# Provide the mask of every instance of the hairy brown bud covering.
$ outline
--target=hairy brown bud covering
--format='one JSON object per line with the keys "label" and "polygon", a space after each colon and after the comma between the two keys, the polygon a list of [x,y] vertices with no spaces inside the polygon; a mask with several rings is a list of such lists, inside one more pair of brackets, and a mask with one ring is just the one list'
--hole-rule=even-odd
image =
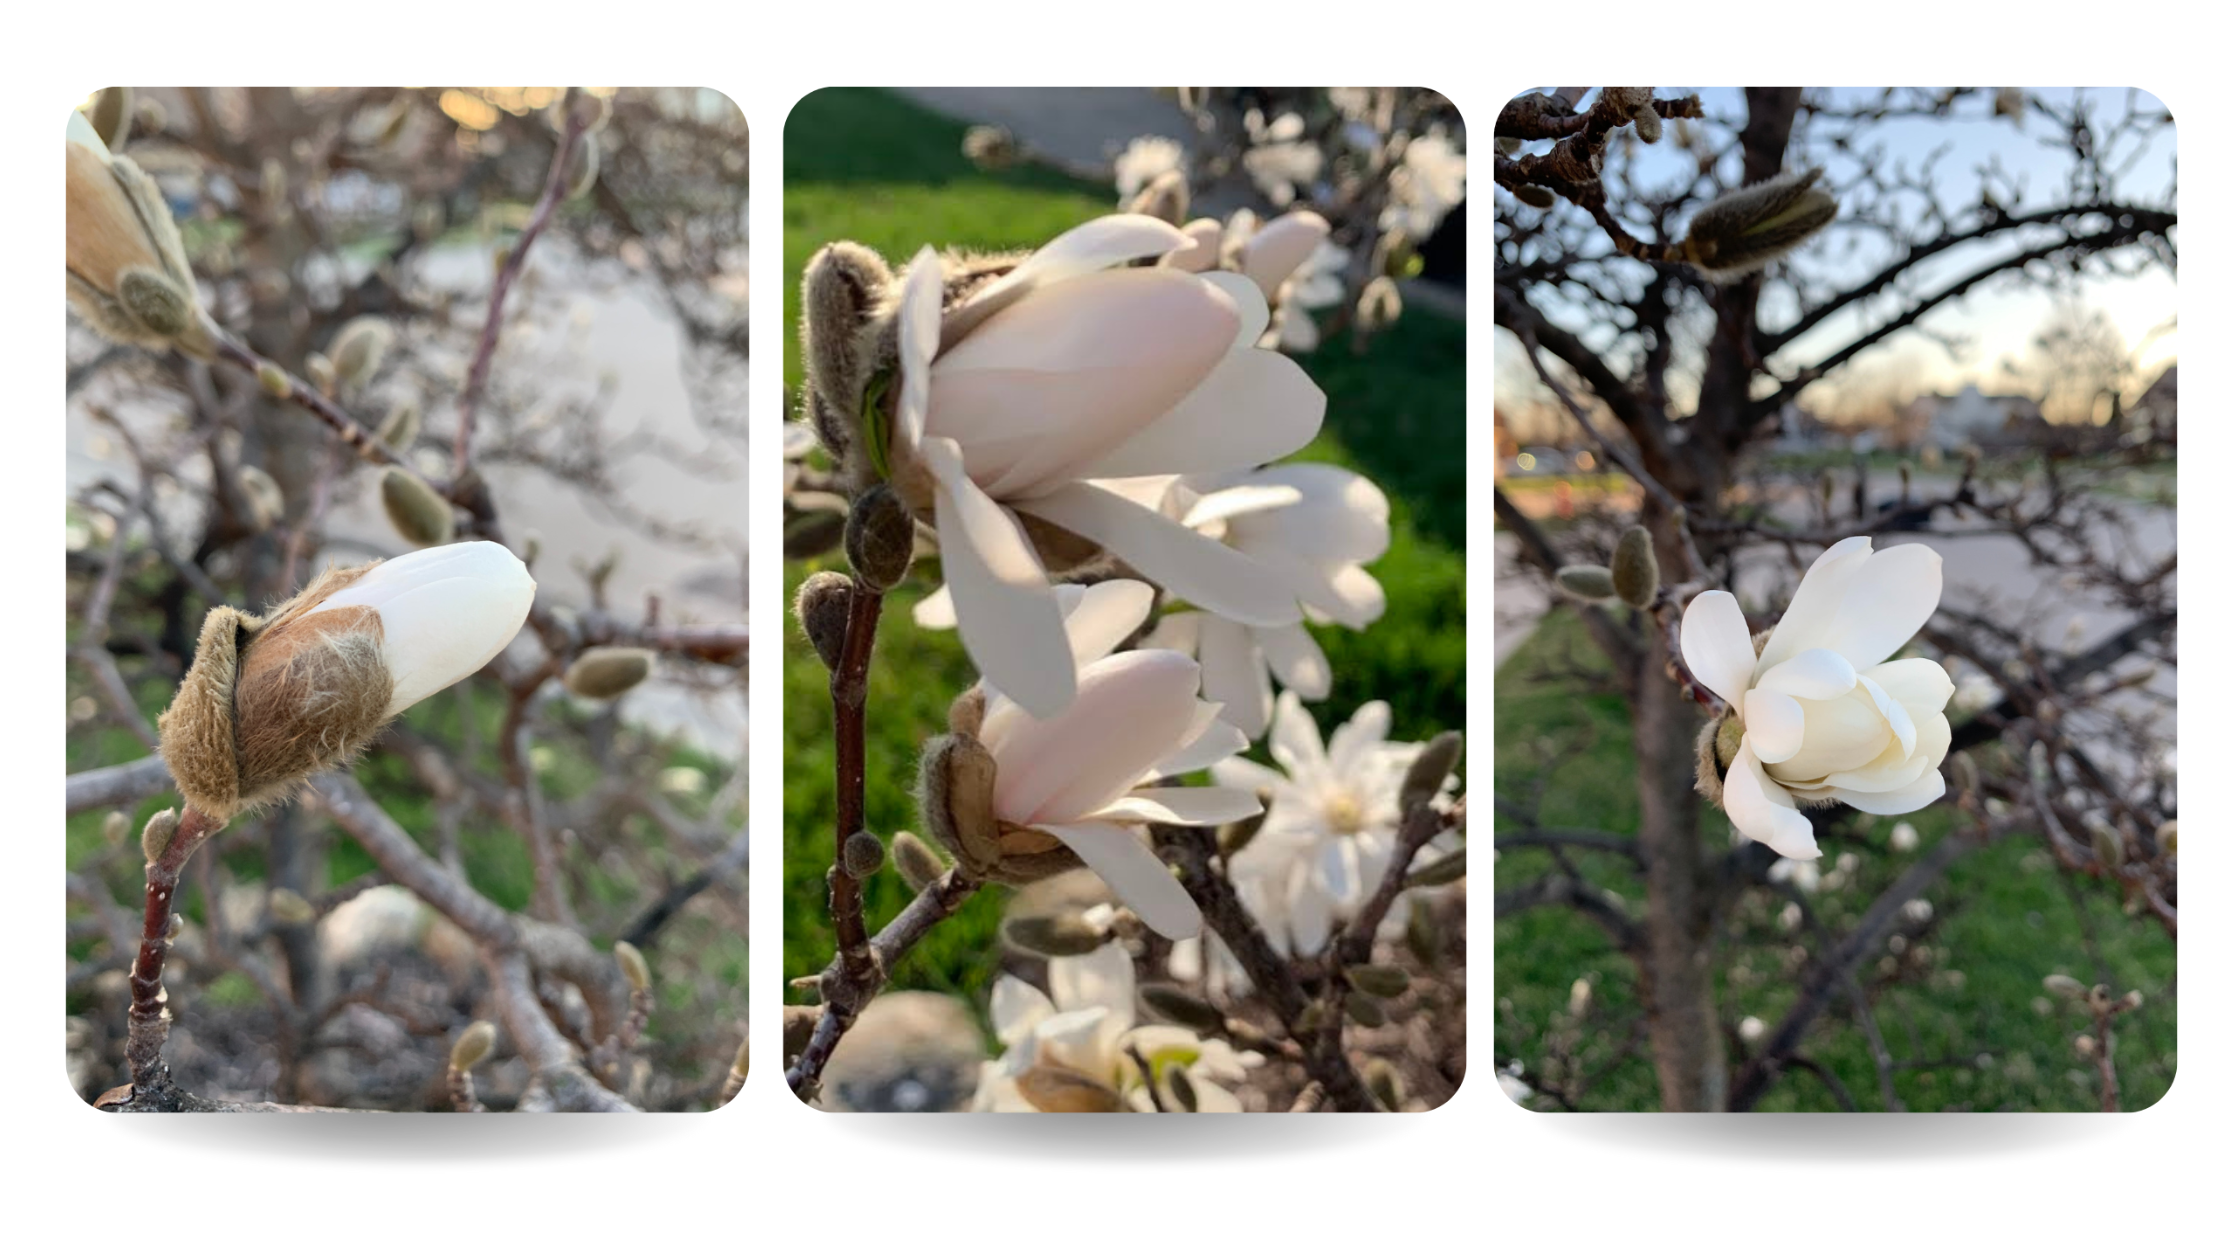
{"label": "hairy brown bud covering", "polygon": [[1226,1020],[1221,1011],[1209,1002],[1173,985],[1157,983],[1139,985],[1137,992],[1138,1001],[1144,1010],[1158,1020],[1184,1028],[1203,1036],[1217,1035],[1225,1028]]}
{"label": "hairy brown bud covering", "polygon": [[1551,209],[1555,205],[1557,198],[1552,190],[1537,184],[1521,184],[1512,190],[1514,196],[1522,203],[1533,208],[1543,210]]}
{"label": "hairy brown bud covering", "polygon": [[838,668],[846,633],[853,579],[845,574],[828,570],[811,574],[796,591],[794,611],[797,621],[828,670]]}
{"label": "hairy brown bud covering", "polygon": [[912,893],[916,893],[939,880],[946,872],[946,867],[930,846],[911,832],[901,831],[895,834],[892,847],[896,870]]}
{"label": "hairy brown bud covering", "polygon": [[856,499],[847,516],[843,538],[845,553],[858,578],[875,590],[883,592],[897,584],[909,570],[916,542],[916,523],[908,507],[889,485],[882,483],[872,486]]}
{"label": "hairy brown bud covering", "polygon": [[87,116],[97,134],[112,153],[122,149],[129,138],[135,112],[135,94],[131,87],[110,87],[97,92],[87,108]]}
{"label": "hairy brown bud covering", "polygon": [[327,352],[337,383],[345,387],[361,387],[373,377],[394,341],[394,333],[388,321],[376,316],[359,316],[345,323],[330,343]]}
{"label": "hairy brown bud covering", "polygon": [[1018,951],[1043,957],[1064,957],[1085,955],[1100,947],[1106,940],[1106,934],[1092,925],[1080,913],[1069,912],[1045,916],[1015,916],[1004,919],[1001,930],[1006,943]]}
{"label": "hairy brown bud covering", "polygon": [[1816,185],[1823,171],[1819,167],[1780,175],[1722,195],[1698,210],[1681,245],[1682,256],[1708,278],[1723,283],[1740,279],[1793,250],[1833,221],[1839,209],[1834,197]]}
{"label": "hairy brown bud covering", "polygon": [[805,1050],[824,1011],[823,1006],[787,1005],[783,1008],[782,1053],[789,1059],[798,1056]]}
{"label": "hairy brown bud covering", "polygon": [[131,821],[130,816],[121,811],[113,810],[103,818],[103,831],[105,840],[110,847],[121,846],[130,833]]}
{"label": "hairy brown bud covering", "polygon": [[165,809],[152,816],[143,829],[141,841],[145,861],[151,866],[158,862],[169,848],[179,822],[177,810]]}
{"label": "hairy brown bud covering", "polygon": [[1616,593],[1612,572],[1607,566],[1588,564],[1576,564],[1562,567],[1556,573],[1557,584],[1564,593],[1578,599],[1592,601],[1613,598]]}
{"label": "hairy brown bud covering", "polygon": [[841,865],[848,875],[858,880],[867,879],[884,867],[886,854],[883,843],[871,832],[859,830],[848,836],[841,849]]}
{"label": "hairy brown bud covering", "polygon": [[930,741],[921,761],[918,792],[921,819],[929,836],[949,852],[966,871],[979,879],[1019,886],[1082,866],[1080,858],[1049,833],[1006,826],[996,818],[994,808],[995,760],[973,735],[959,730]]}

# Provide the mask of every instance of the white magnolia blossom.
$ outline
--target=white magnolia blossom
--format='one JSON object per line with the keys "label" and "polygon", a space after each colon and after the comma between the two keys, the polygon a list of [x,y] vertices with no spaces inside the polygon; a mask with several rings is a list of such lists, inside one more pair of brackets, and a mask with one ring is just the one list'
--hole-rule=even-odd
{"label": "white magnolia blossom", "polygon": [[1862,535],[1838,542],[1814,561],[1762,652],[1756,651],[1739,605],[1727,591],[1705,591],[1691,601],[1682,619],[1681,648],[1687,667],[1741,719],[1743,734],[1723,781],[1722,804],[1738,832],[1791,859],[1808,860],[1820,854],[1811,825],[1797,805],[1839,800],[1869,814],[1906,814],[1940,799],[1945,789],[1940,769],[1950,745],[1950,726],[1943,709],[1954,688],[1943,667],[1925,658],[1886,660],[1921,630],[1941,596],[1941,556],[1926,546],[1909,543],[1877,553]]}
{"label": "white magnolia blossom", "polygon": [[1133,139],[1114,163],[1115,186],[1123,206],[1132,200],[1137,193],[1167,172],[1181,170],[1184,149],[1178,141],[1165,136],[1145,135]]}
{"label": "white magnolia blossom", "polygon": [[1214,825],[1259,814],[1262,805],[1253,792],[1232,787],[1141,787],[1148,780],[1204,769],[1246,747],[1244,736],[1218,718],[1219,706],[1199,700],[1199,666],[1173,651],[1145,649],[1106,654],[1143,623],[1152,593],[1143,582],[1115,579],[1088,587],[1060,586],[1054,594],[1065,614],[1064,632],[1080,676],[1077,696],[1051,718],[1036,717],[1014,701],[991,679],[982,680],[987,702],[977,737],[995,761],[994,816],[1010,830],[1044,833],[1074,851],[1150,929],[1175,939],[1195,935],[1203,922],[1198,908],[1146,842],[1143,824]]}
{"label": "white magnolia blossom", "polygon": [[1070,702],[1075,685],[1055,598],[1026,522],[1039,521],[1098,545],[1180,598],[1251,625],[1275,625],[1296,619],[1295,602],[1282,582],[1258,563],[1109,487],[1111,478],[1220,474],[1254,467],[1295,451],[1319,431],[1325,396],[1297,363],[1254,346],[1269,318],[1262,294],[1243,276],[1126,265],[1189,245],[1184,233],[1148,215],[1111,215],[1065,233],[946,313],[941,262],[929,248],[908,269],[898,315],[898,396],[888,456],[896,485],[920,510],[931,509],[963,645],[984,672],[1030,712],[1050,716]]}
{"label": "white magnolia blossom", "polygon": [[1142,1112],[1155,1109],[1134,1056],[1139,1053],[1161,1080],[1170,1067],[1179,1067],[1190,1082],[1199,1112],[1234,1113],[1243,1109],[1225,1083],[1239,1081],[1260,1056],[1237,1051],[1224,1041],[1202,1039],[1180,1026],[1136,1023],[1135,967],[1125,947],[1115,940],[1086,955],[1053,958],[1048,965],[1049,995],[1008,974],[998,977],[991,999],[991,1020],[1005,1051],[999,1059],[983,1064],[973,1111],[1028,1112],[1040,1110],[1021,1093],[1018,1077],[1034,1067],[1064,1068],[1115,1092],[1126,1106]]}
{"label": "white magnolia blossom", "polygon": [[419,550],[375,565],[352,584],[320,601],[307,615],[345,607],[368,607],[379,616],[382,656],[394,686],[386,714],[392,716],[477,672],[514,640],[530,610],[537,585],[521,561],[499,543],[479,539]]}
{"label": "white magnolia blossom", "polygon": [[1301,187],[1314,184],[1321,177],[1324,155],[1318,146],[1304,138],[1305,120],[1296,112],[1288,112],[1265,124],[1256,112],[1247,115],[1246,124],[1255,144],[1244,153],[1241,161],[1250,180],[1276,207],[1288,206],[1299,197]]}
{"label": "white magnolia blossom", "polygon": [[[1214,781],[1225,787],[1266,795],[1268,812],[1254,838],[1230,859],[1227,870],[1241,900],[1277,951],[1305,959],[1322,951],[1332,931],[1359,911],[1386,873],[1398,842],[1400,785],[1423,745],[1387,741],[1391,712],[1383,701],[1370,702],[1334,730],[1327,747],[1296,694],[1287,691],[1278,701],[1267,747],[1281,770],[1234,757],[1213,766]],[[1218,991],[1236,984],[1235,964],[1218,941],[1210,938],[1189,951],[1178,949],[1178,979],[1203,979]],[[1452,843],[1435,840],[1416,854],[1417,866],[1436,860]],[[1384,928],[1405,923],[1406,897],[1396,901]]]}
{"label": "white magnolia blossom", "polygon": [[1410,140],[1404,150],[1402,162],[1391,176],[1391,201],[1383,211],[1380,225],[1388,230],[1398,227],[1415,240],[1427,239],[1464,196],[1467,164],[1464,152],[1441,130]]}
{"label": "white magnolia blossom", "polygon": [[[1280,575],[1295,595],[1306,620],[1362,630],[1384,614],[1383,588],[1363,566],[1381,557],[1390,544],[1389,503],[1382,491],[1366,477],[1332,465],[1296,462],[1218,478],[1178,480],[1166,489],[1161,508],[1188,526],[1219,539]],[[1166,615],[1145,642],[1193,655],[1203,667],[1204,695],[1223,706],[1222,718],[1255,740],[1266,732],[1274,700],[1270,675],[1308,701],[1327,698],[1332,676],[1327,658],[1303,624],[1248,625],[1209,611],[1183,611]]]}

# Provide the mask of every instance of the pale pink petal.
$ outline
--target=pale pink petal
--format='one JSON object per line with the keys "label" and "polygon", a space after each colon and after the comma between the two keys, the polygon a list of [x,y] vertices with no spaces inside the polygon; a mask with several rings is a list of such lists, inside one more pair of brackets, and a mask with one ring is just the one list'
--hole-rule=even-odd
{"label": "pale pink petal", "polygon": [[893,437],[896,454],[906,460],[922,443],[926,427],[933,363],[939,348],[944,279],[938,254],[929,246],[921,249],[913,261],[905,279],[897,315],[898,345],[897,373],[900,383]]}
{"label": "pale pink petal", "polygon": [[983,322],[1034,290],[1136,260],[1162,256],[1191,243],[1191,238],[1165,221],[1142,214],[1116,214],[1099,217],[1065,232],[1042,246],[1005,276],[980,290],[944,318],[943,345],[953,346]]}
{"label": "pale pink petal", "polygon": [[1270,754],[1296,781],[1319,780],[1328,776],[1328,765],[1321,736],[1313,720],[1305,711],[1297,695],[1287,691],[1277,699],[1267,746]]}
{"label": "pale pink petal", "polygon": [[1253,631],[1270,669],[1285,686],[1311,701],[1327,699],[1332,681],[1331,667],[1319,644],[1303,625],[1295,623],[1287,626],[1257,628]]}
{"label": "pale pink petal", "polygon": [[1201,727],[1186,735],[1183,748],[1160,762],[1152,769],[1156,777],[1178,776],[1215,766],[1249,747],[1250,741],[1236,727],[1217,719],[1221,706],[1202,702],[1199,712]]}
{"label": "pale pink petal", "polygon": [[949,588],[945,583],[919,600],[912,609],[914,623],[927,629],[954,629],[956,624],[955,609]]}
{"label": "pale pink petal", "polygon": [[1051,1000],[1038,989],[1008,974],[998,975],[991,997],[990,1019],[999,1041],[1008,1046],[1023,1040],[1041,1022],[1057,1012]]}
{"label": "pale pink petal", "polygon": [[1175,652],[1137,650],[1106,657],[1082,668],[1075,700],[1051,718],[1032,717],[1006,726],[1001,741],[988,746],[998,762],[994,806],[1000,820],[1032,826],[1078,819],[1126,793],[1156,761],[1180,747],[1198,716],[1199,665]]}
{"label": "pale pink petal", "polygon": [[1201,218],[1182,225],[1181,231],[1190,241],[1166,255],[1162,260],[1162,265],[1193,273],[1204,272],[1219,264],[1222,227],[1219,221],[1209,218]]}
{"label": "pale pink petal", "polygon": [[1235,787],[1190,787],[1140,788],[1088,817],[1102,821],[1156,823],[1185,826],[1209,826],[1238,820],[1262,813],[1262,805],[1256,793]]}
{"label": "pale pink petal", "polygon": [[1220,289],[1235,303],[1239,316],[1239,327],[1231,345],[1232,352],[1250,349],[1257,344],[1272,318],[1266,300],[1250,280],[1234,272],[1211,271],[1199,275],[1201,280]]}
{"label": "pale pink petal", "polygon": [[1863,676],[1859,680],[1859,685],[1871,699],[1889,726],[1895,740],[1908,758],[1914,753],[1917,734],[1911,715],[1872,678]]}
{"label": "pale pink petal", "polygon": [[1064,611],[1065,629],[1071,645],[1075,664],[1078,668],[1106,655],[1140,627],[1150,610],[1153,592],[1148,584],[1130,579],[1111,579],[1079,589]]}
{"label": "pale pink petal", "polygon": [[1251,629],[1219,617],[1204,621],[1200,633],[1198,656],[1202,669],[1202,695],[1222,706],[1221,719],[1254,738],[1265,730],[1274,699],[1266,667]]}
{"label": "pale pink petal", "polygon": [[1341,779],[1353,780],[1361,759],[1381,746],[1390,732],[1392,712],[1389,704],[1380,699],[1364,704],[1332,733],[1328,746],[1327,757],[1332,773]]}
{"label": "pale pink petal", "polygon": [[1162,473],[1197,474],[1231,472],[1285,457],[1313,440],[1323,421],[1327,398],[1302,367],[1289,357],[1266,351],[1246,350],[1228,355],[1203,378],[1203,382],[1155,421],[1140,428],[1115,447],[1081,466],[1079,476],[1106,478]]}
{"label": "pale pink petal", "polygon": [[1285,280],[1289,279],[1330,235],[1330,225],[1323,217],[1309,210],[1295,210],[1270,220],[1248,239],[1240,254],[1239,267],[1271,300]]}
{"label": "pale pink petal", "polygon": [[1238,485],[1201,494],[1182,516],[1183,524],[1194,529],[1218,521],[1226,521],[1239,515],[1265,512],[1299,503],[1303,494],[1297,487],[1281,485]]}

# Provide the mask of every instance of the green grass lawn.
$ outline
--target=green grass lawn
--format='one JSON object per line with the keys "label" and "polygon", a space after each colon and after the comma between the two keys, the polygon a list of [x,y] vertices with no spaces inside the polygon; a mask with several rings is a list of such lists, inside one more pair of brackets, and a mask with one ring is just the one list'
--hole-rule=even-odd
{"label": "green grass lawn", "polygon": [[[2159,924],[2124,915],[2116,899],[2057,870],[2037,837],[2015,837],[1963,859],[1927,895],[1938,917],[1923,957],[1903,962],[1873,958],[1860,970],[1893,1060],[1895,1092],[1910,1110],[2097,1110],[2098,1080],[2071,1044],[2091,1023],[2078,1006],[2050,1004],[2041,981],[2056,972],[2145,994],[2146,1004],[2118,1024],[2117,1061],[2125,1109],[2151,1106],[2170,1088],[2176,1055],[2175,946]],[[1540,1072],[1567,1056],[1585,1077],[1601,1076],[1580,1104],[1595,1110],[1655,1110],[1657,1087],[1644,1048],[1623,1049],[1640,1016],[1632,966],[1594,925],[1567,909],[1539,907],[1495,923],[1497,1056]],[[1620,697],[1582,676],[1605,666],[1574,613],[1559,608],[1503,665],[1496,677],[1495,779],[1505,799],[1529,799],[1545,777],[1541,823],[1631,833],[1638,826],[1628,715]],[[1817,951],[1812,931],[1783,932],[1776,920],[1787,899],[1760,888],[1745,896],[1716,946],[1720,1014],[1730,1030],[1748,1015],[1777,1025],[1794,998],[1804,952]],[[1809,900],[1822,928],[1839,937],[1910,862],[1887,843],[1896,819],[1855,816],[1822,839],[1823,888]],[[1863,1110],[1883,1106],[1867,1037],[1840,998],[1801,1048],[1838,1077]],[[1765,1111],[1840,1109],[1836,1095],[1809,1071],[1787,1073],[1759,1103]],[[1640,879],[1616,856],[1581,852],[1576,859],[1582,873],[1622,896],[1636,916],[1645,901]],[[1526,885],[1552,868],[1541,851],[1511,851],[1494,867],[1497,889]],[[1958,821],[1957,810],[1937,808],[1910,815],[1925,851]],[[1583,1018],[1568,1014],[1573,983],[1589,977],[1594,996]],[[1705,835],[1728,835],[1725,817],[1706,806]],[[1830,887],[1844,855],[1856,855],[1857,866]]]}
{"label": "green grass lawn", "polygon": [[[1312,707],[1326,731],[1370,699],[1386,699],[1395,710],[1394,739],[1421,739],[1464,723],[1464,608],[1463,327],[1439,316],[1412,312],[1360,357],[1343,346],[1327,347],[1304,361],[1330,398],[1322,435],[1296,458],[1343,464],[1373,477],[1392,499],[1394,528],[1391,551],[1371,569],[1385,586],[1389,611],[1367,634],[1320,628],[1337,679],[1329,702]],[[899,266],[924,244],[992,249],[1027,248],[1115,207],[1111,190],[1028,164],[997,173],[981,172],[960,155],[965,126],[875,89],[825,89],[802,100],[787,121],[785,232],[788,328],[798,327],[798,280],[809,255],[827,242],[850,238],[878,250]],[[870,691],[868,825],[883,835],[917,828],[912,796],[918,752],[925,739],[943,729],[948,703],[976,677],[952,633],[919,631],[908,609],[930,586],[918,579],[889,596]],[[786,970],[789,977],[821,971],[833,949],[823,902],[832,842],[831,726],[825,669],[796,635],[785,654]],[[954,991],[979,1007],[1001,957],[995,933],[1001,895],[984,893],[915,949],[897,970],[898,986]],[[903,907],[909,894],[891,867],[873,878],[866,896],[873,927]],[[785,365],[791,415],[802,374],[797,348]],[[786,565],[787,598],[813,565]]]}

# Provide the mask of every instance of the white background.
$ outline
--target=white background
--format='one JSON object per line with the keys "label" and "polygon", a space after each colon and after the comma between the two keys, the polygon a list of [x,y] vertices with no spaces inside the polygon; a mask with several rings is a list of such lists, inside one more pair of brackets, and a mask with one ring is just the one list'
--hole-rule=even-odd
{"label": "white background", "polygon": [[[779,881],[752,881],[756,1072],[731,1108],[696,1117],[106,1117],[65,1088],[53,953],[64,905],[58,887],[61,657],[57,605],[63,318],[52,277],[63,234],[51,149],[65,109],[109,82],[267,83],[561,82],[706,84],[730,94],[752,124],[754,424],[753,487],[776,487],[781,363],[781,136],[792,102],[821,85],[897,83],[1400,82],[1447,92],[1471,125],[1470,549],[1491,557],[1491,118],[1528,82],[2120,83],[2154,90],[2180,118],[2190,230],[2184,288],[2194,346],[2181,503],[2189,542],[2185,626],[2220,626],[2239,576],[2221,504],[2240,421],[2230,415],[2230,219],[2235,108],[2229,37],[2173,6],[1955,5],[1600,3],[1089,5],[712,4],[674,0],[603,6],[383,3],[42,5],[9,21],[0,128],[8,190],[0,202],[8,492],[0,495],[16,613],[0,632],[18,684],[1,741],[16,879],[0,881],[0,1237],[13,1255],[714,1255],[1287,1254],[1579,1255],[1801,1252],[2090,1256],[2105,1246],[2190,1256],[2230,1246],[2221,1200],[2232,1194],[2234,869],[2225,811],[2188,821],[2182,1073],[2163,1103],[2137,1116],[1535,1116],[1510,1106],[1493,1083],[1489,878],[1472,885],[1470,1078],[1454,1102],[1429,1115],[1206,1118],[1194,1121],[822,1116],[792,1101],[777,1069]],[[752,671],[754,868],[778,869],[781,598],[757,588],[750,613],[762,667]],[[2231,677],[2197,654],[2179,713],[2187,773],[2229,774]],[[1474,566],[1470,734],[1491,745],[1491,564]],[[776,567],[780,518],[774,494],[749,508],[760,587]],[[1490,758],[1475,756],[1468,788],[1489,805]]]}

